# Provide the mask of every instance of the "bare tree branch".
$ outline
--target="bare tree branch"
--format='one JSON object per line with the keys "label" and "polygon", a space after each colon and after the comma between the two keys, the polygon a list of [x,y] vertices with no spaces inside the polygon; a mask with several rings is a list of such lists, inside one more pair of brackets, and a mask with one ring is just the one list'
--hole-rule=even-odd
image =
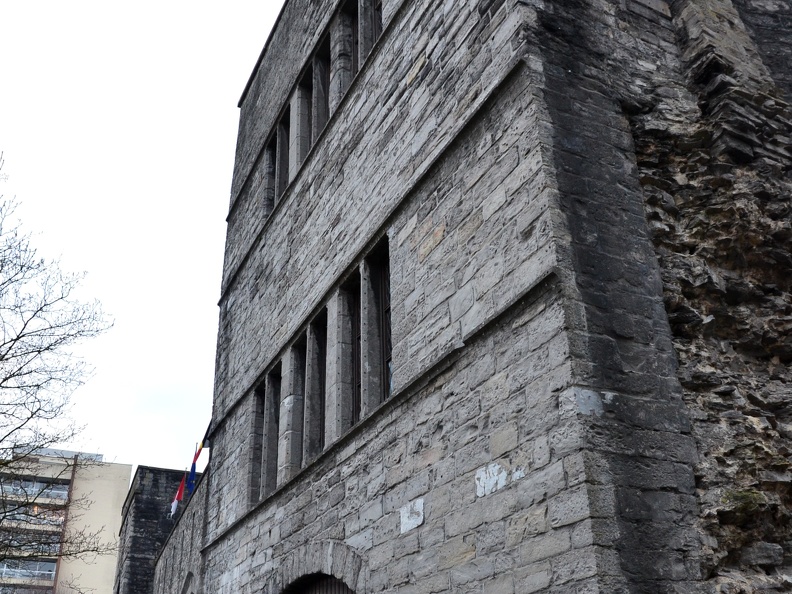
{"label": "bare tree branch", "polygon": [[[76,501],[67,487],[77,467],[96,463],[89,459],[68,458],[55,465],[40,461],[39,453],[75,438],[78,429],[67,417],[70,395],[85,379],[89,370],[71,349],[82,340],[96,336],[109,327],[97,302],[85,303],[72,297],[83,275],[63,273],[57,263],[40,258],[14,218],[15,202],[0,195],[0,561],[19,565],[19,571],[37,571],[31,566],[37,559],[68,556],[81,557],[113,552],[114,547],[100,537],[101,531],[71,530],[75,516],[92,504],[85,498]],[[0,152],[0,170],[4,162]],[[0,172],[0,183],[6,178]]]}

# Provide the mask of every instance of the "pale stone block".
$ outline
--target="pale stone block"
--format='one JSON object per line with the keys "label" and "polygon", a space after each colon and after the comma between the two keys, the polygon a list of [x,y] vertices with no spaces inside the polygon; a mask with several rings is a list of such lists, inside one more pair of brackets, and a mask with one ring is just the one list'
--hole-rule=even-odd
{"label": "pale stone block", "polygon": [[402,535],[420,526],[424,523],[424,498],[419,498],[402,507],[400,510],[400,528]]}

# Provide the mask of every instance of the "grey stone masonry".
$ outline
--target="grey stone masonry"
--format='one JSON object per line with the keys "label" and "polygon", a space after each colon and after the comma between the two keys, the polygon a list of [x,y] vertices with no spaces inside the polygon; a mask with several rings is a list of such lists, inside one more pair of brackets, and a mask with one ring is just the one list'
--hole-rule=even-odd
{"label": "grey stone masonry", "polygon": [[[240,126],[230,205],[220,308],[211,461],[205,478],[157,562],[155,593],[288,593],[316,587],[331,576],[356,593],[645,593],[784,591],[792,529],[777,528],[769,518],[785,516],[783,426],[760,420],[781,413],[782,365],[792,362],[792,351],[782,335],[791,301],[784,277],[759,275],[762,267],[728,247],[738,207],[744,216],[760,216],[765,239],[752,235],[758,253],[784,264],[788,232],[791,119],[782,95],[790,74],[772,54],[787,51],[792,28],[767,16],[788,14],[784,6],[747,0],[287,0],[240,101]],[[711,455],[721,434],[750,451],[740,474],[730,473],[730,453]],[[701,388],[718,388],[736,404],[714,420]],[[769,322],[748,348],[738,329],[751,327],[750,305]],[[720,353],[740,353],[730,372],[708,358]],[[721,375],[744,373],[740,390],[723,387]],[[742,273],[755,289],[722,288]],[[764,398],[776,403],[761,414],[749,408]],[[745,444],[746,436],[765,431],[761,447]],[[689,360],[703,358],[693,371],[683,371]],[[751,475],[749,461],[768,466]]]}
{"label": "grey stone masonry", "polygon": [[123,520],[119,537],[118,563],[113,591],[117,594],[151,594],[154,590],[155,561],[178,517],[170,517],[171,502],[184,475],[183,471],[137,466],[123,509]]}
{"label": "grey stone masonry", "polygon": [[376,292],[376,273],[369,260],[364,260],[361,264],[361,309],[360,313],[361,323],[361,374],[363,378],[361,389],[361,414],[365,416],[377,408],[383,399],[383,386],[386,371],[383,367],[383,329],[379,327],[380,315]]}
{"label": "grey stone masonry", "polygon": [[345,290],[336,290],[331,297],[327,305],[328,313],[328,341],[327,370],[327,421],[325,431],[325,444],[333,443],[352,426],[353,393],[352,368],[352,330],[350,305],[351,293]]}
{"label": "grey stone masonry", "polygon": [[295,345],[289,351],[283,362],[283,379],[281,385],[280,405],[279,440],[277,455],[278,462],[277,481],[279,485],[288,481],[299,472],[302,465],[303,431],[305,375],[305,347],[300,348]]}

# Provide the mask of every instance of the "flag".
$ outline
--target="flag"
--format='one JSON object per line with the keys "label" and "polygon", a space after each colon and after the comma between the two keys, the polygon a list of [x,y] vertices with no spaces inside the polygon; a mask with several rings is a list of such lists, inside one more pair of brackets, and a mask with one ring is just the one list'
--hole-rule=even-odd
{"label": "flag", "polygon": [[208,426],[205,435],[200,444],[196,448],[189,475],[187,479],[186,485],[188,497],[190,497],[195,488],[196,472],[196,464],[204,445],[208,445],[208,439],[210,428]]}
{"label": "flag", "polygon": [[171,512],[170,517],[173,517],[176,511],[178,504],[183,498],[185,487],[185,480],[187,475],[185,473],[182,478],[176,494],[172,502],[171,507]]}
{"label": "flag", "polygon": [[198,458],[200,454],[201,449],[198,447],[194,456],[189,474],[187,480],[186,485],[188,498],[191,497],[193,491],[195,486],[196,474],[196,463]]}

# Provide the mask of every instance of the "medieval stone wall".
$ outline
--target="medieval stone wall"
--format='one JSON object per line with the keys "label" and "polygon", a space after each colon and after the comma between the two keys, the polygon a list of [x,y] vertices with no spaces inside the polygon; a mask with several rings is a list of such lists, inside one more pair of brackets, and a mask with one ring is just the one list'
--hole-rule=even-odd
{"label": "medieval stone wall", "polygon": [[[320,141],[322,150],[311,153],[279,204],[265,223],[243,266],[233,276],[228,270],[237,264],[227,261],[227,277],[233,277],[222,298],[218,356],[216,416],[223,419],[228,408],[246,398],[224,421],[229,427],[215,443],[213,457],[225,474],[221,482],[224,517],[210,527],[211,534],[241,514],[249,504],[249,489],[233,478],[249,474],[252,387],[344,277],[373,237],[385,232],[388,219],[409,191],[492,93],[518,60],[520,15],[499,10],[497,20],[486,28],[469,16],[476,7],[462,7],[446,22],[427,6],[408,13],[424,30],[448,29],[448,33],[417,37],[405,58],[395,35],[385,35],[328,125]],[[396,390],[410,382],[461,335],[456,317],[453,332],[431,335],[443,320],[412,326],[410,334],[413,345],[408,352],[407,325],[394,323],[394,365],[403,371],[395,375]],[[490,303],[494,295],[513,296],[543,273],[541,265],[507,292],[482,292],[476,309],[484,320],[505,303]],[[434,284],[411,286],[392,283],[394,315],[402,316],[408,294],[415,290],[412,300]],[[445,35],[452,47],[465,43],[469,50],[449,56],[456,68],[434,69],[431,56],[446,47]],[[483,251],[475,256],[466,283],[476,274],[484,276],[489,262]],[[443,222],[421,221],[434,237],[420,237],[428,245],[443,238]],[[432,307],[446,306],[452,289],[447,278]],[[519,187],[533,171],[525,162],[509,184]],[[356,104],[371,93],[392,98],[391,102]],[[496,150],[478,168],[480,178],[495,159]],[[504,167],[517,167],[515,150],[505,156]],[[508,265],[514,270],[532,254],[528,252]],[[463,315],[472,304],[461,301],[455,315]],[[449,258],[451,240],[444,243],[443,258]],[[255,226],[262,222],[253,216],[244,224]],[[473,297],[471,283],[465,288],[467,301]],[[397,26],[406,27],[409,21],[406,13]],[[388,130],[382,134],[365,134],[369,130]],[[410,324],[423,321],[430,309]],[[400,268],[399,260],[393,260],[394,271]],[[452,72],[465,74],[457,81]],[[415,129],[425,131],[418,138]]]}
{"label": "medieval stone wall", "polygon": [[679,363],[678,373],[691,417],[699,456],[695,469],[700,508],[698,526],[702,538],[701,575],[726,592],[785,591],[788,587],[790,520],[788,402],[790,394],[790,262],[790,138],[792,117],[783,92],[789,89],[790,63],[783,58],[791,40],[788,6],[771,3],[735,1],[674,6],[674,23],[683,50],[685,83],[696,98],[699,111],[686,129],[674,129],[666,135],[645,127],[645,119],[668,120],[651,107],[630,119],[635,131],[638,160],[654,242],[663,273],[665,300]]}
{"label": "medieval stone wall", "polygon": [[[773,0],[632,0],[384,2],[382,37],[359,53],[359,70],[349,81],[351,17],[335,2],[288,1],[243,98],[223,279],[210,471],[157,565],[157,593],[194,590],[198,592],[280,592],[297,579],[317,572],[335,576],[358,592],[723,592],[784,591],[789,525],[788,415],[790,344],[790,113],[782,92],[789,85],[787,8]],[[390,399],[364,402],[359,423],[340,419],[346,375],[345,282],[366,273],[371,252],[388,238],[394,373]],[[317,438],[301,376],[318,316],[327,316],[327,398],[323,453],[314,456],[302,441]],[[307,134],[305,72],[320,73],[326,39],[330,60],[328,121]]]}
{"label": "medieval stone wall", "polygon": [[183,477],[183,472],[179,471],[142,466],[138,466],[123,509],[123,520],[119,537],[119,550],[114,590],[115,594],[151,594],[154,590],[154,572],[156,559],[174,525],[176,519],[170,517],[170,504]]}
{"label": "medieval stone wall", "polygon": [[165,592],[175,594],[193,594],[210,591],[203,588],[203,567],[201,550],[206,538],[205,532],[207,501],[207,482],[203,475],[190,499],[179,513],[177,520],[156,560],[157,569],[151,592]]}

